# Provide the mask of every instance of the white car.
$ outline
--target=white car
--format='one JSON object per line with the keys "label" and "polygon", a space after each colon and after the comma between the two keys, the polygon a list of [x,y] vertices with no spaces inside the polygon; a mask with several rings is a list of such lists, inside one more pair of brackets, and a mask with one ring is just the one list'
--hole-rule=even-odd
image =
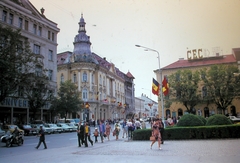
{"label": "white car", "polygon": [[46,126],[47,126],[52,129],[53,129],[53,133],[62,133],[63,132],[63,128],[58,126],[55,124],[46,124]]}
{"label": "white car", "polygon": [[71,127],[65,123],[58,123],[57,125],[58,127],[62,127],[64,133],[65,132],[72,132],[73,131],[73,127]]}
{"label": "white car", "polygon": [[229,117],[233,122],[234,123],[240,122],[240,118],[238,118],[234,116],[229,116]]}
{"label": "white car", "polygon": [[73,128],[73,131],[77,131],[78,126],[72,123],[67,123],[67,125]]}

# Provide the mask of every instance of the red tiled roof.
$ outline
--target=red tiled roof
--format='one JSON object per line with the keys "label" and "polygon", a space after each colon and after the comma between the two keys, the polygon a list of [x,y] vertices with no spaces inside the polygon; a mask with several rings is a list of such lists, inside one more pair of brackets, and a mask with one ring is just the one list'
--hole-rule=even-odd
{"label": "red tiled roof", "polygon": [[233,54],[229,55],[219,56],[204,58],[203,59],[189,60],[179,59],[179,60],[162,68],[162,70],[180,68],[194,67],[203,66],[218,64],[219,64],[236,63],[237,61]]}
{"label": "red tiled roof", "polygon": [[126,75],[130,78],[134,78],[135,79],[133,75],[128,71],[128,73]]}
{"label": "red tiled roof", "polygon": [[73,53],[69,51],[67,51],[62,53],[57,54],[57,65],[63,64],[67,57],[68,57],[69,53]]}

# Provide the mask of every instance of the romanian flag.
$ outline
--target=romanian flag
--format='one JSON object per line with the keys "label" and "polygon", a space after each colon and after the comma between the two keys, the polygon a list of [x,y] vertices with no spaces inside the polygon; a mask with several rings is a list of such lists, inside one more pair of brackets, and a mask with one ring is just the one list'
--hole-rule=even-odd
{"label": "romanian flag", "polygon": [[153,94],[158,96],[159,94],[159,83],[153,78],[152,88],[152,92]]}
{"label": "romanian flag", "polygon": [[162,87],[163,85],[162,90],[164,95],[167,96],[169,92],[169,86],[166,76],[164,76],[164,80],[162,82]]}

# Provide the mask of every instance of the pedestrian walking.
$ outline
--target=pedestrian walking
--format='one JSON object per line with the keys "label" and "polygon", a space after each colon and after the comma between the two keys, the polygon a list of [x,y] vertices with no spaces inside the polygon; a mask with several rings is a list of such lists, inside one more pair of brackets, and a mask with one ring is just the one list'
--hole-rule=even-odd
{"label": "pedestrian walking", "polygon": [[109,126],[109,122],[107,122],[106,127],[106,135],[108,139],[108,142],[110,140],[109,136],[112,130],[110,124]]}
{"label": "pedestrian walking", "polygon": [[44,149],[47,149],[47,146],[45,142],[45,134],[43,129],[41,125],[40,127],[39,134],[38,133],[39,138],[39,142],[37,146],[34,148],[38,149],[42,142],[44,145]]}
{"label": "pedestrian walking", "polygon": [[159,128],[161,136],[161,144],[165,143],[164,142],[163,136],[164,132],[164,123],[163,123],[161,118],[160,117],[159,122],[161,125],[159,125]]}
{"label": "pedestrian walking", "polygon": [[137,129],[141,129],[141,124],[138,118],[137,118],[134,124],[136,128]]}
{"label": "pedestrian walking", "polygon": [[115,132],[116,140],[118,140],[118,138],[120,131],[120,125],[118,124],[118,120],[115,125],[114,132]]}
{"label": "pedestrian walking", "polygon": [[125,118],[122,124],[123,133],[122,138],[124,138],[125,133],[126,135],[126,139],[128,135],[128,127],[126,119]]}
{"label": "pedestrian walking", "polygon": [[84,140],[84,128],[83,123],[82,125],[80,121],[79,123],[77,131],[78,141],[78,145],[80,148],[82,144],[83,146]]}
{"label": "pedestrian walking", "polygon": [[134,123],[132,119],[129,119],[128,123],[127,121],[128,131],[128,136],[131,140],[132,139],[132,135],[133,137],[132,132],[133,132],[135,128]]}
{"label": "pedestrian walking", "polygon": [[142,121],[142,125],[141,123],[142,129],[146,129],[146,125],[145,121]]}
{"label": "pedestrian walking", "polygon": [[86,122],[84,127],[84,131],[85,141],[84,140],[85,144],[85,147],[88,147],[88,140],[90,142],[93,147],[93,141],[91,139],[90,134],[91,136],[91,131],[89,126],[88,123],[89,122]]}
{"label": "pedestrian walking", "polygon": [[95,139],[95,143],[99,142],[98,141],[97,139],[99,135],[98,129],[96,128],[95,127],[94,135]]}
{"label": "pedestrian walking", "polygon": [[153,145],[157,140],[158,142],[158,149],[161,150],[160,146],[161,142],[161,135],[159,130],[161,123],[160,125],[159,119],[155,119],[153,122],[152,129],[152,136],[155,138],[150,145],[151,150]]}
{"label": "pedestrian walking", "polygon": [[101,140],[102,144],[103,142],[103,138],[106,131],[104,121],[100,121],[99,129]]}

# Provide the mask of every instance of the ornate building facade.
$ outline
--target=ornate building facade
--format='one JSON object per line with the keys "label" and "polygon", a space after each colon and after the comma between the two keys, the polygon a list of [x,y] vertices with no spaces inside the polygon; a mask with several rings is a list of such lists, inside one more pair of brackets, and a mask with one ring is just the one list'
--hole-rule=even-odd
{"label": "ornate building facade", "polygon": [[[28,0],[0,0],[0,24],[4,27],[8,27],[14,30],[20,29],[22,34],[29,43],[31,49],[33,53],[37,55],[41,55],[43,64],[43,69],[47,69],[51,87],[52,91],[56,91],[57,87],[57,57],[56,53],[57,49],[57,35],[60,30],[56,23],[46,18],[43,7],[39,12]],[[11,124],[19,122],[29,123],[30,119],[29,114],[28,101],[21,96],[17,95],[14,99],[9,97],[4,100],[0,105],[0,120],[6,123],[11,123]],[[50,104],[42,108],[40,112],[37,113],[37,119],[48,121],[50,120],[47,114]],[[32,71],[38,71],[37,70]]]}
{"label": "ornate building facade", "polygon": [[82,15],[80,19],[78,33],[75,37],[73,42],[74,46],[73,52],[64,52],[57,55],[58,67],[57,74],[58,88],[60,83],[69,80],[76,84],[78,90],[81,94],[81,98],[84,102],[89,104],[89,108],[77,112],[77,114],[68,115],[69,118],[78,118],[78,116],[81,120],[98,119],[114,119],[125,118],[129,116],[133,115],[135,106],[134,101],[134,79],[133,75],[129,71],[126,75],[118,69],[113,63],[108,62],[106,58],[102,58],[96,54],[92,52],[90,48],[91,46],[90,37],[86,35],[86,31],[85,26],[86,24]]}
{"label": "ornate building facade", "polygon": [[[229,64],[238,66],[238,67],[240,71],[240,48],[233,48],[232,50],[232,54],[225,55],[221,55],[217,52],[212,56],[205,57],[197,55],[190,56],[188,55],[188,59],[185,59],[181,58],[177,61],[162,68],[161,69],[162,73],[162,77],[170,75],[178,71],[179,69],[182,70],[186,69],[194,71],[197,70],[204,68],[208,68],[212,65]],[[196,112],[196,114],[204,117],[208,117],[215,114],[222,114],[222,110],[217,108],[215,104],[211,103],[212,104],[205,104],[199,103],[194,109]],[[172,117],[178,117],[183,115],[184,114],[188,114],[185,108],[185,106],[179,103],[172,103],[170,107],[168,108],[164,108],[164,117],[167,117],[169,115]],[[236,98],[232,101],[232,105],[227,108],[223,114],[235,115],[240,116],[240,104],[239,100]],[[162,117],[162,110],[161,105],[159,105],[159,115]],[[158,81],[160,77],[158,72],[160,71],[156,70],[154,72],[156,73]],[[202,90],[203,85],[200,85],[201,91],[200,91],[202,94],[203,88]],[[171,83],[169,83],[169,87],[171,91]],[[199,49],[200,52],[203,49]],[[162,102],[160,101],[159,100],[159,104]],[[189,52],[188,50],[188,54],[191,54]],[[196,50],[192,50],[195,51],[196,53]]]}

